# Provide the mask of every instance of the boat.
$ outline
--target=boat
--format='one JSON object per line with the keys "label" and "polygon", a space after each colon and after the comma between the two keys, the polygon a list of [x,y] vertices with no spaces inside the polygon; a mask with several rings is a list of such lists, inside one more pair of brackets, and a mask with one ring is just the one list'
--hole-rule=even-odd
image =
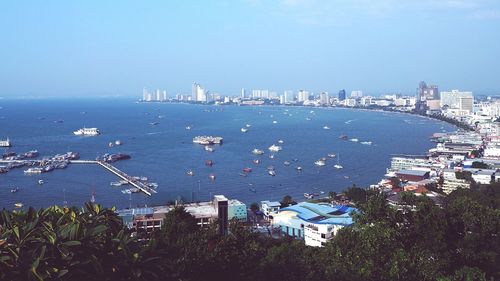
{"label": "boat", "polygon": [[120,182],[110,182],[110,185],[113,186],[120,186],[123,184]]}
{"label": "boat", "polygon": [[317,166],[325,166],[326,164],[326,162],[324,160],[320,159],[316,161],[313,163]]}
{"label": "boat", "polygon": [[372,142],[370,141],[364,141],[359,143],[362,143],[360,144],[368,145],[372,145]]}
{"label": "boat", "polygon": [[264,154],[264,151],[256,148],[252,150],[252,153],[256,155],[260,155]]}
{"label": "boat", "polygon": [[15,187],[10,190],[11,193],[15,193],[19,191],[19,188],[17,187]]}
{"label": "boat", "polygon": [[328,154],[327,156],[331,158],[335,158],[336,156],[336,154],[332,153]]}
{"label": "boat", "polygon": [[16,203],[13,205],[17,208],[22,208],[23,206],[23,204],[21,203]]}
{"label": "boat", "polygon": [[275,120],[271,123],[275,124],[279,123]]}
{"label": "boat", "polygon": [[285,161],[282,163],[286,166],[289,166],[291,163],[289,161]]}
{"label": "boat", "polygon": [[304,118],[308,121],[310,121],[312,119],[308,117]]}
{"label": "boat", "polygon": [[340,165],[340,154],[337,158],[337,163],[338,164],[334,165],[334,168],[338,169],[342,169],[344,167]]}
{"label": "boat", "polygon": [[161,124],[158,122],[150,122],[149,125],[155,126]]}
{"label": "boat", "polygon": [[304,197],[308,199],[313,199],[314,198],[314,194],[304,193]]}
{"label": "boat", "polygon": [[244,125],[248,128],[252,126],[249,124]]}
{"label": "boat", "polygon": [[270,159],[274,159],[275,155],[274,154],[270,154],[269,157]]}
{"label": "boat", "polygon": [[268,148],[270,151],[277,152],[282,150],[282,147],[280,146],[278,146],[274,144]]}
{"label": "boat", "polygon": [[301,166],[297,166],[295,169],[298,171],[302,171],[302,167]]}
{"label": "boat", "polygon": [[125,189],[120,191],[124,194],[130,194],[133,192],[129,189]]}
{"label": "boat", "polygon": [[340,134],[339,139],[343,140],[347,140],[348,138],[348,136],[346,135],[341,135]]}
{"label": "boat", "polygon": [[11,147],[12,145],[9,138],[5,139],[7,140],[0,140],[0,147]]}
{"label": "boat", "polygon": [[75,135],[95,136],[100,134],[100,133],[99,129],[95,128],[84,128],[86,127],[79,129],[78,130],[73,132],[74,134]]}
{"label": "boat", "polygon": [[269,170],[268,173],[269,175],[274,176],[276,175],[276,172],[273,170]]}
{"label": "boat", "polygon": [[39,179],[38,182],[39,185],[43,185],[44,183],[45,182],[41,179]]}
{"label": "boat", "polygon": [[278,139],[278,143],[283,144],[284,142],[284,141],[280,139],[279,141]]}
{"label": "boat", "polygon": [[35,168],[30,168],[24,171],[25,174],[40,174],[45,171],[43,168],[37,167],[33,167]]}
{"label": "boat", "polygon": [[241,132],[245,133],[249,130],[247,128],[241,128]]}
{"label": "boat", "polygon": [[6,173],[10,170],[6,167],[0,167],[0,174],[2,173]]}
{"label": "boat", "polygon": [[22,153],[22,157],[27,158],[35,158],[39,156],[39,152],[36,150],[32,150],[27,152],[23,154]]}
{"label": "boat", "polygon": [[194,176],[194,171],[190,170],[189,170],[185,173],[189,176]]}
{"label": "boat", "polygon": [[259,164],[260,162],[260,160],[258,159],[254,159],[253,162],[255,164]]}
{"label": "boat", "polygon": [[216,150],[211,146],[205,146],[205,150],[209,152],[213,152]]}
{"label": "boat", "polygon": [[275,169],[273,165],[271,165],[267,167],[268,168],[266,169],[270,171]]}
{"label": "boat", "polygon": [[223,140],[223,138],[222,137],[212,136],[197,136],[193,138],[193,143],[205,145],[220,144],[222,144]]}
{"label": "boat", "polygon": [[114,143],[113,142],[110,142],[108,143],[108,147],[111,147],[109,148],[114,147]]}
{"label": "boat", "polygon": [[250,190],[251,192],[256,193],[256,189],[254,188],[249,188],[249,192]]}
{"label": "boat", "polygon": [[248,173],[252,172],[252,168],[248,167],[244,167],[246,168],[243,168],[243,172]]}
{"label": "boat", "polygon": [[330,127],[326,126],[323,126],[323,129],[326,130],[330,130]]}
{"label": "boat", "polygon": [[189,125],[185,127],[186,130],[190,130],[193,128],[191,127],[193,126]]}
{"label": "boat", "polygon": [[356,138],[353,138],[349,140],[352,142],[356,142],[360,141]]}
{"label": "boat", "polygon": [[213,173],[209,175],[209,177],[213,182],[216,178],[215,173],[214,175]]}
{"label": "boat", "polygon": [[215,163],[211,160],[205,160],[205,165],[207,166],[211,166]]}
{"label": "boat", "polygon": [[119,146],[123,144],[121,140],[117,140],[113,143],[118,146]]}
{"label": "boat", "polygon": [[249,175],[246,173],[240,172],[239,175],[243,177],[247,177]]}

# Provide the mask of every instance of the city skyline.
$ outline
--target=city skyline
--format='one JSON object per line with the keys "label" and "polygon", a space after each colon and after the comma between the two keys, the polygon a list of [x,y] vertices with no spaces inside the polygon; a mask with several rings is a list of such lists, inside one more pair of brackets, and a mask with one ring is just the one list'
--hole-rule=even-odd
{"label": "city skyline", "polygon": [[256,0],[193,3],[189,2],[174,3],[150,2],[146,3],[120,2],[121,5],[91,1],[82,3],[57,1],[45,3],[33,1],[5,3],[0,4],[2,33],[0,80],[0,97],[95,96],[136,96],[141,89],[166,89],[170,95],[191,93],[190,84],[196,80],[212,91],[225,95],[237,95],[242,89],[267,89],[275,91],[304,89],[318,94],[324,90],[335,95],[340,89],[359,90],[373,95],[388,93],[414,94],[416,90],[415,84],[422,80],[437,84],[443,90],[462,89],[480,95],[500,95],[500,84],[494,58],[500,56],[500,40],[494,35],[500,33],[500,4],[492,0],[416,1],[351,1],[293,0],[268,2]]}

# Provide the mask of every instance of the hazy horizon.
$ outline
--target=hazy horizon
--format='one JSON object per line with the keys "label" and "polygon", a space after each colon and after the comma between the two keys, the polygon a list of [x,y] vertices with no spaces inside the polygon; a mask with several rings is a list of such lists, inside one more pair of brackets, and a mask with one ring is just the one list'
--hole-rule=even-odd
{"label": "hazy horizon", "polygon": [[500,84],[496,59],[500,56],[500,2],[492,0],[382,0],[378,1],[358,0],[285,0],[275,1],[253,0],[177,2],[150,1],[146,2],[122,1],[118,2],[18,1],[0,3],[0,62],[0,97],[8,98],[17,97],[35,98],[56,97],[142,97],[142,88],[167,90],[170,96],[180,93],[190,94],[192,81],[196,81],[209,91],[227,95],[237,95],[241,89],[267,89],[275,91],[307,89],[312,92],[327,91],[335,96],[340,89],[361,90],[366,94],[379,95],[385,93],[414,94],[420,80],[439,85],[440,92],[455,89],[465,90],[484,95],[500,95]]}

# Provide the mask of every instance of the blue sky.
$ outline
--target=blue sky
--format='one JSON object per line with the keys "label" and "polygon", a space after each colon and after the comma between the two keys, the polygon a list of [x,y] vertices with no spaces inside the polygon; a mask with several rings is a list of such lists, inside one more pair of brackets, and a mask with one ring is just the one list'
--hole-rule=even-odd
{"label": "blue sky", "polygon": [[18,0],[0,2],[0,96],[139,96],[143,87],[167,89],[169,94],[188,93],[194,80],[209,90],[223,94],[238,93],[242,87],[248,89],[257,88],[281,91],[286,89],[336,92],[343,88],[350,90],[360,89],[367,93],[399,92],[413,93],[420,80],[438,84],[441,90],[460,89],[489,94],[500,94],[500,0],[308,0],[146,1],[27,1]]}

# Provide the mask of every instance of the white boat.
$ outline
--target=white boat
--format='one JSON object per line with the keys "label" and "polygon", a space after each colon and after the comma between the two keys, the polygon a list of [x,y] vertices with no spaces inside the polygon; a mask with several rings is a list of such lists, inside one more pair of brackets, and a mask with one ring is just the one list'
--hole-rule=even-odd
{"label": "white boat", "polygon": [[260,155],[264,154],[264,151],[256,148],[252,150],[252,153],[256,155]]}
{"label": "white boat", "polygon": [[23,204],[21,203],[16,203],[13,205],[17,208],[22,208],[23,206]]}
{"label": "white boat", "polygon": [[360,144],[368,145],[372,145],[372,142],[370,141],[364,141],[359,143],[362,143]]}
{"label": "white boat", "polygon": [[327,156],[331,158],[335,158],[336,156],[336,154],[332,153],[328,154]]}
{"label": "white boat", "polygon": [[33,167],[35,168],[30,168],[24,171],[25,174],[41,174],[44,170],[42,168],[38,167]]}
{"label": "white boat", "polygon": [[274,144],[268,148],[270,151],[277,152],[282,150],[282,147],[280,146],[278,146]]}
{"label": "white boat", "polygon": [[39,179],[38,182],[39,185],[43,185],[44,183],[45,182],[41,179]]}
{"label": "white boat", "polygon": [[194,176],[194,172],[191,170],[189,170],[185,173],[189,176]]}
{"label": "white boat", "polygon": [[274,157],[274,154],[270,154],[269,157],[270,159],[274,159],[275,155]]}
{"label": "white boat", "polygon": [[271,123],[275,124],[279,123],[275,120]]}
{"label": "white boat", "polygon": [[276,175],[276,172],[273,170],[269,170],[268,173],[269,175],[274,176]]}
{"label": "white boat", "polygon": [[247,128],[241,128],[241,132],[245,133],[249,130]]}
{"label": "white boat", "polygon": [[122,145],[123,144],[121,140],[116,140],[114,144],[118,146]]}
{"label": "white boat", "polygon": [[278,143],[283,144],[284,142],[284,141],[280,139],[279,141],[278,139]]}
{"label": "white boat", "polygon": [[326,164],[326,162],[325,161],[320,159],[320,160],[315,161],[314,164],[317,166],[325,166]]}
{"label": "white boat", "polygon": [[340,153],[337,158],[337,163],[338,164],[334,165],[334,168],[338,169],[342,169],[344,167],[340,165]]}
{"label": "white boat", "polygon": [[99,130],[96,128],[85,128],[85,127],[73,132],[76,135],[82,135],[91,136],[95,136],[100,134]]}
{"label": "white boat", "polygon": [[301,166],[297,166],[296,169],[298,171],[302,171],[302,167]]}
{"label": "white boat", "polygon": [[248,128],[252,126],[249,124],[244,125]]}
{"label": "white boat", "polygon": [[120,186],[123,184],[120,182],[110,182],[110,185],[113,186]]}
{"label": "white boat", "polygon": [[11,147],[12,145],[8,137],[6,140],[0,140],[0,147]]}
{"label": "white boat", "polygon": [[326,130],[330,130],[330,127],[326,126],[323,126],[323,129]]}
{"label": "white boat", "polygon": [[211,146],[205,146],[205,150],[209,152],[213,152],[216,150]]}
{"label": "white boat", "polygon": [[360,141],[356,138],[351,138],[350,141],[353,142],[357,142]]}
{"label": "white boat", "polygon": [[286,166],[289,166],[291,163],[289,161],[285,161],[282,163]]}
{"label": "white boat", "polygon": [[313,194],[305,193],[304,192],[304,197],[308,199],[311,199],[315,196]]}
{"label": "white boat", "polygon": [[192,128],[193,127],[189,125],[184,128],[187,130],[191,130]]}
{"label": "white boat", "polygon": [[121,191],[123,194],[130,194],[133,192],[129,189],[125,189]]}

